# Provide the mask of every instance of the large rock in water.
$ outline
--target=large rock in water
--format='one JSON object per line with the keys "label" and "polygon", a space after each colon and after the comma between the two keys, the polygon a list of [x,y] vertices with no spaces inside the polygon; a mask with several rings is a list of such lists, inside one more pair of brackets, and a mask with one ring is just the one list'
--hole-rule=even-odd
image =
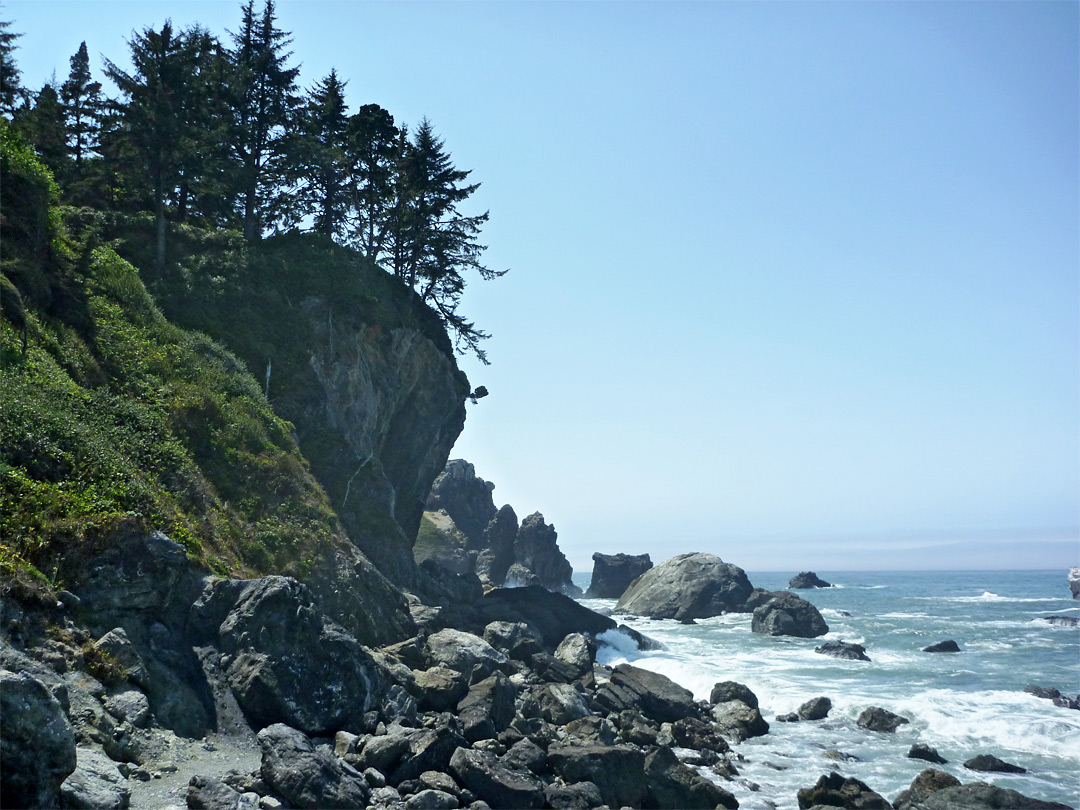
{"label": "large rock in water", "polygon": [[597,690],[595,701],[605,711],[617,713],[630,709],[640,712],[658,722],[674,722],[696,713],[696,706],[691,692],[663,675],[626,664],[619,664],[612,672],[609,680]]}
{"label": "large rock in water", "polygon": [[592,555],[594,566],[590,586],[585,594],[586,598],[611,598],[618,599],[636,578],[654,566],[648,554],[638,555],[619,554],[608,555],[597,552]]}
{"label": "large rock in water", "polygon": [[426,510],[435,512],[443,509],[465,536],[471,549],[480,549],[483,545],[483,534],[487,526],[497,514],[492,495],[495,484],[476,476],[474,465],[462,459],[454,459],[447,462],[446,466],[436,477],[426,500]]}
{"label": "large rock in water", "polygon": [[679,620],[705,618],[741,610],[754,588],[742,569],[713,555],[704,553],[690,553],[677,556],[645,572],[623,593],[616,606],[616,611],[656,619],[673,618]]}
{"label": "large rock in water", "polygon": [[800,789],[796,794],[800,810],[805,810],[817,806],[848,808],[852,810],[891,810],[892,806],[884,797],[869,788],[866,784],[855,778],[847,778],[836,772],[821,776],[813,788]]}
{"label": "large rock in water", "polygon": [[792,593],[784,591],[775,593],[769,600],[753,610],[752,632],[775,636],[787,635],[805,638],[812,638],[826,634],[829,629],[820,613],[813,604]]}
{"label": "large rock in water", "polygon": [[1072,596],[1075,599],[1080,598],[1080,567],[1072,567],[1069,573],[1068,582]]}
{"label": "large rock in water", "polygon": [[789,588],[796,589],[829,588],[833,586],[819,577],[814,572],[809,571],[796,574],[789,582]]}

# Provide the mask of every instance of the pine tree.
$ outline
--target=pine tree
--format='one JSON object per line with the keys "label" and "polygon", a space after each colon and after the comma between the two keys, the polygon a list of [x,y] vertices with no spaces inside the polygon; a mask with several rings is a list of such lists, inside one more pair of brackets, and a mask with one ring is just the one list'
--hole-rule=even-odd
{"label": "pine tree", "polygon": [[480,184],[462,185],[470,173],[455,168],[441,138],[436,137],[431,122],[424,118],[405,150],[399,172],[399,207],[393,272],[415,288],[425,302],[435,309],[452,333],[459,351],[471,351],[486,364],[486,355],[479,343],[490,336],[462,317],[457,310],[466,283],[462,273],[468,270],[476,270],[482,279],[492,279],[504,275],[506,271],[492,271],[479,261],[485,248],[477,240],[481,227],[489,218],[488,213],[466,217],[457,207],[475,192]]}
{"label": "pine tree", "polygon": [[46,83],[36,96],[32,108],[22,117],[21,128],[44,163],[48,166],[59,181],[63,182],[68,174],[69,162],[67,148],[67,133],[61,104],[55,83]]}
{"label": "pine tree", "polygon": [[264,227],[279,216],[281,211],[281,193],[286,177],[287,145],[291,140],[288,125],[297,102],[296,84],[299,68],[286,66],[292,53],[285,50],[291,42],[288,34],[277,27],[274,0],[266,0],[261,19],[255,15],[254,0],[248,0],[242,7],[242,20],[239,32],[233,35],[234,49],[229,53],[233,69],[229,88],[232,117],[228,138],[233,160],[238,164],[238,195],[241,201],[244,236],[251,242],[261,238]]}
{"label": "pine tree", "polygon": [[296,213],[314,216],[314,231],[331,237],[341,237],[344,233],[350,207],[349,176],[346,154],[346,131],[349,123],[344,95],[345,84],[332,69],[330,74],[318,83],[309,94],[302,121],[303,134],[295,162],[298,172],[300,204]]}
{"label": "pine tree", "polygon": [[349,165],[349,190],[353,215],[351,242],[372,261],[383,262],[388,244],[389,231],[395,208],[395,174],[401,148],[402,134],[396,126],[390,113],[377,104],[363,105],[349,120],[345,140],[346,157]]}
{"label": "pine tree", "polygon": [[12,21],[0,21],[0,114],[6,115],[10,119],[18,108],[27,98],[27,94],[20,84],[20,73],[14,57],[16,46],[15,42],[22,34],[9,31]]}
{"label": "pine tree", "polygon": [[101,83],[92,80],[86,43],[84,40],[78,50],[70,59],[70,74],[59,90],[68,134],[68,151],[73,161],[76,175],[80,174],[84,163],[95,154],[99,146],[102,109]]}

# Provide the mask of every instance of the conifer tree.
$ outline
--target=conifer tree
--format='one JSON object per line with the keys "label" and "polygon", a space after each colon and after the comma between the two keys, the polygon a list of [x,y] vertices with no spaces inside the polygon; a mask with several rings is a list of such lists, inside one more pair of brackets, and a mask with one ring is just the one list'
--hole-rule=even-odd
{"label": "conifer tree", "polygon": [[314,214],[314,231],[332,237],[343,236],[350,207],[349,176],[346,154],[346,131],[349,123],[344,93],[345,85],[333,70],[316,85],[309,94],[302,121],[303,137],[296,146],[295,165],[299,182],[298,197],[300,204],[296,213],[302,215]]}
{"label": "conifer tree", "polygon": [[99,146],[102,109],[101,83],[94,81],[90,69],[87,46],[84,40],[78,50],[70,59],[69,77],[59,89],[68,136],[68,151],[74,164],[74,173],[80,176],[85,162],[95,154]]}
{"label": "conifer tree", "polygon": [[291,41],[288,34],[277,27],[274,0],[267,0],[260,18],[255,14],[254,0],[249,0],[242,6],[241,30],[232,35],[234,46],[230,54],[233,69],[230,84],[230,100],[232,115],[227,140],[238,168],[238,186],[244,235],[250,242],[261,238],[264,227],[279,215],[281,208],[281,193],[286,175],[289,134],[288,126],[297,103],[296,84],[299,68],[286,66],[292,53],[286,50]]}
{"label": "conifer tree", "polygon": [[345,140],[346,157],[349,165],[349,189],[353,219],[350,241],[371,260],[380,263],[384,261],[395,208],[395,174],[401,149],[402,135],[389,112],[374,103],[362,106],[349,120]]}
{"label": "conifer tree", "polygon": [[32,107],[22,116],[21,127],[43,162],[50,168],[57,179],[63,181],[68,169],[67,134],[61,103],[54,83],[46,83],[36,96]]}
{"label": "conifer tree", "polygon": [[27,95],[20,83],[20,74],[14,55],[16,48],[16,41],[22,34],[9,31],[12,21],[0,21],[0,113],[11,119],[16,110],[26,99]]}

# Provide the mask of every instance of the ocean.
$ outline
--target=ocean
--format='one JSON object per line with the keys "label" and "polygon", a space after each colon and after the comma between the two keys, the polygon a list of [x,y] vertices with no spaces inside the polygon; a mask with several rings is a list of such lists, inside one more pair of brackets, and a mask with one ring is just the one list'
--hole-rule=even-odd
{"label": "ocean", "polygon": [[[714,683],[731,679],[745,684],[756,694],[771,733],[732,746],[743,757],[736,780],[722,783],[746,809],[797,808],[796,792],[832,769],[861,780],[890,801],[929,763],[905,757],[913,742],[927,743],[949,761],[939,767],[964,782],[987,781],[1039,799],[1063,802],[1080,809],[1080,712],[1022,692],[1027,684],[1056,688],[1074,699],[1080,692],[1080,628],[1052,625],[1039,618],[1052,615],[1080,617],[1080,603],[1070,597],[1066,571],[890,572],[816,572],[836,588],[795,591],[819,608],[831,631],[817,640],[753,635],[750,614],[731,614],[682,625],[674,620],[619,619],[665,645],[663,650],[640,651],[622,641],[600,647],[598,661],[612,666],[625,662],[664,674],[693,691],[696,699],[707,699]],[[854,725],[859,712],[874,704],[911,719],[893,734],[868,732]],[[774,720],[816,696],[829,696],[834,707],[825,721],[785,723]],[[1021,775],[972,772],[962,766],[963,761],[985,752],[1029,770]],[[813,652],[826,639],[863,644],[872,662],[841,660]],[[747,573],[755,587],[783,590],[793,573]],[[945,639],[956,640],[961,653],[924,654],[920,648]],[[608,613],[616,600],[581,599],[582,604]],[[575,583],[586,589],[591,574],[574,574]],[[832,748],[851,757],[841,761],[825,757]]]}

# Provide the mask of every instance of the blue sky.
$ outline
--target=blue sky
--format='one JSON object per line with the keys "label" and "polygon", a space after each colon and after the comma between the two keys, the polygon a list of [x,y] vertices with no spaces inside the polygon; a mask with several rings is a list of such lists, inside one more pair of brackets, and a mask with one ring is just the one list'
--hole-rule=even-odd
{"label": "blue sky", "polygon": [[[1048,568],[1080,564],[1080,101],[1080,6],[1075,2],[768,3],[344,2],[280,0],[278,9],[308,87],[336,66],[353,104],[380,103],[405,124],[429,116],[461,168],[474,170],[477,210],[490,209],[487,261],[509,275],[469,286],[463,307],[492,337],[489,368],[462,361],[471,379],[492,392],[474,408],[453,455],[468,458],[520,515],[544,511],[576,569],[588,568],[592,551],[650,553],[655,562],[682,551],[707,550],[750,570],[886,568]],[[28,86],[68,72],[68,58],[85,38],[97,71],[101,53],[122,64],[131,29],[199,21],[218,34],[237,25],[240,3],[7,1],[2,14],[25,34],[16,55]]]}

